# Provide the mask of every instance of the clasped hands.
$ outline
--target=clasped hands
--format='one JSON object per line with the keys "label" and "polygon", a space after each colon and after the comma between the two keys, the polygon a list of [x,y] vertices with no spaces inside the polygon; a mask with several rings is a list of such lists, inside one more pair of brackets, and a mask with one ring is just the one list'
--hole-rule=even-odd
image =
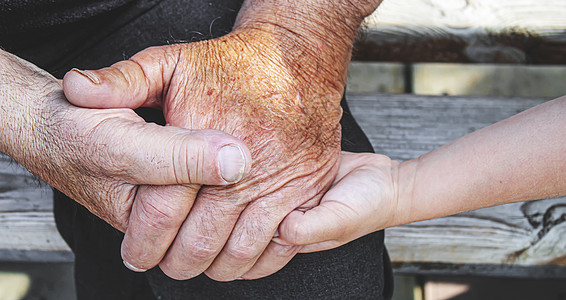
{"label": "clasped hands", "polygon": [[[392,180],[395,163],[384,157],[375,162],[375,157],[340,154],[340,101],[343,90],[346,67],[316,64],[312,59],[312,49],[298,49],[286,53],[276,46],[278,36],[269,33],[269,28],[246,28],[214,40],[149,48],[138,53],[130,59],[96,71],[71,71],[65,76],[63,84],[66,98],[76,106],[103,109],[150,107],[162,110],[169,126],[190,129],[214,129],[227,133],[240,140],[230,147],[241,150],[241,156],[231,154],[232,168],[243,172],[226,180],[227,186],[202,186],[197,184],[171,185],[143,185],[136,191],[135,200],[117,210],[123,214],[110,216],[94,212],[125,233],[122,248],[122,256],[127,266],[134,270],[143,271],[158,265],[169,276],[176,279],[188,279],[203,273],[216,280],[253,279],[269,275],[280,269],[298,252],[318,251],[335,247],[379,228],[386,220],[379,219],[372,225],[346,226],[368,218],[372,212],[381,208],[376,195],[367,196],[368,184],[377,185],[373,180],[381,180],[389,188],[376,191],[390,199],[395,198]],[[183,163],[195,157],[184,157],[178,163]],[[198,174],[197,178],[204,178],[207,174]],[[387,216],[387,209],[380,214]]]}

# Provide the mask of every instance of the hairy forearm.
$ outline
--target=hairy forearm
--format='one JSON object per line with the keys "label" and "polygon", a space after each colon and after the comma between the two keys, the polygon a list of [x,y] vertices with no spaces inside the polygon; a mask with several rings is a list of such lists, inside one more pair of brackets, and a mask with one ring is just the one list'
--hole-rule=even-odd
{"label": "hairy forearm", "polygon": [[30,120],[28,115],[39,115],[37,114],[26,114],[26,111],[33,110],[40,110],[37,102],[50,93],[52,93],[57,85],[55,79],[47,73],[34,66],[28,62],[20,59],[15,56],[4,51],[0,50],[0,118],[2,121],[0,124],[0,152],[5,153],[19,161],[24,160],[27,152],[32,149],[23,149],[24,145],[31,146],[29,142],[30,136],[35,127],[34,124],[39,120]]}
{"label": "hairy forearm", "polygon": [[9,154],[10,150],[10,146],[13,142],[13,139],[9,133],[15,130],[14,125],[19,122],[14,115],[12,106],[17,103],[15,100],[16,89],[13,81],[13,77],[10,73],[11,65],[14,63],[9,54],[4,51],[0,50],[0,129],[0,152]]}
{"label": "hairy forearm", "polygon": [[400,170],[398,217],[392,226],[421,220],[439,217],[480,208],[514,202],[560,196],[566,194],[566,120],[566,97],[562,97],[529,110],[503,121],[468,135],[417,159],[402,163]]}

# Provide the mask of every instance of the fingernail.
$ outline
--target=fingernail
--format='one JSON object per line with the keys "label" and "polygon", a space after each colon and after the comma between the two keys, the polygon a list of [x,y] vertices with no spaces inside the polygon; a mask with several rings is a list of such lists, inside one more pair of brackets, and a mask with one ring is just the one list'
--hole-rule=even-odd
{"label": "fingernail", "polygon": [[277,229],[273,236],[275,238],[279,237],[279,233],[278,229]]}
{"label": "fingernail", "polygon": [[89,79],[92,83],[97,84],[97,85],[101,83],[100,79],[97,75],[92,72],[83,70],[79,70],[79,69],[74,68],[70,71],[74,71],[80,74]]}
{"label": "fingernail", "polygon": [[218,156],[218,160],[222,178],[226,181],[230,183],[234,183],[240,181],[244,175],[245,167],[245,158],[243,153],[240,148],[234,145],[227,145],[220,149]]}
{"label": "fingernail", "polygon": [[135,267],[129,263],[127,261],[123,260],[123,264],[129,269],[135,272],[144,272],[148,271],[146,269],[142,269]]}

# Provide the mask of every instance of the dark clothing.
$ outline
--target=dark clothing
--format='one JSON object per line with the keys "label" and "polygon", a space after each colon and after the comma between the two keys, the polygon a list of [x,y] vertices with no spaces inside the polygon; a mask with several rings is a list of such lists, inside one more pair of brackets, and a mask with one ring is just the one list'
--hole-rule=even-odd
{"label": "dark clothing", "polygon": [[0,0],[0,47],[9,52],[16,54],[22,58],[32,62],[42,68],[50,71],[59,78],[68,70],[68,66],[77,62],[77,55],[97,44],[116,29],[132,20],[157,4],[161,0]]}
{"label": "dark clothing", "polygon": [[[58,191],[55,196],[55,210],[57,225],[62,235],[75,253],[75,276],[79,299],[278,299],[381,299],[390,297],[392,281],[391,270],[383,242],[383,232],[374,233],[335,249],[311,254],[299,254],[285,267],[275,274],[262,279],[249,281],[216,282],[203,275],[190,280],[178,281],[168,278],[157,267],[145,273],[134,273],[123,267],[120,255],[120,245],[124,235]],[[219,1],[143,0],[109,0],[103,1],[49,0],[23,1],[0,0],[0,46],[43,67],[59,78],[70,68],[94,69],[106,66],[130,56],[146,47],[182,41],[197,41],[220,36],[230,31],[242,1],[226,0]],[[357,152],[372,152],[371,145],[350,114],[345,101],[341,101],[344,111],[342,122],[343,132],[342,150]],[[147,110],[142,112],[145,118],[155,120],[163,117]],[[27,20],[15,25],[18,20]],[[10,19],[4,19],[11,13]]]}

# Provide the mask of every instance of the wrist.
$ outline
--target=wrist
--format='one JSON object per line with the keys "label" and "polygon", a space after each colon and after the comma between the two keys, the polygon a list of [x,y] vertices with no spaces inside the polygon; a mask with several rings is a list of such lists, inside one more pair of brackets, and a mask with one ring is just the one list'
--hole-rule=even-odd
{"label": "wrist", "polygon": [[[273,48],[280,52],[282,60],[286,66],[291,66],[292,69],[301,69],[302,74],[296,74],[300,77],[317,78],[325,82],[326,88],[331,87],[335,88],[341,97],[346,77],[346,71],[350,60],[354,40],[357,30],[365,16],[374,10],[378,6],[379,1],[365,1],[364,4],[354,4],[350,1],[305,0],[301,1],[265,0],[247,0],[240,11],[233,31],[260,30],[272,36]],[[365,2],[376,2],[370,4]]]}
{"label": "wrist", "polygon": [[410,223],[416,221],[420,220],[416,210],[415,212],[415,202],[416,200],[414,195],[415,185],[415,179],[416,179],[419,161],[418,159],[406,161],[396,164],[396,170],[392,172],[395,185],[396,205],[392,222],[388,227],[392,227]]}
{"label": "wrist", "polygon": [[240,11],[235,25],[235,29],[241,27],[247,26],[254,23],[266,23],[273,24],[291,31],[299,35],[308,40],[315,37],[333,40],[348,40],[353,41],[354,35],[364,18],[373,12],[381,2],[381,0],[358,1],[346,0],[337,0],[333,1],[321,0],[246,0]]}
{"label": "wrist", "polygon": [[2,122],[0,129],[0,151],[19,161],[26,160],[26,151],[34,147],[33,142],[39,130],[38,127],[42,124],[40,116],[46,112],[41,104],[48,98],[53,96],[57,92],[62,93],[61,87],[51,75],[32,64],[6,52],[0,50],[0,102],[1,106],[0,115]]}
{"label": "wrist", "polygon": [[10,101],[10,89],[9,75],[6,67],[9,61],[9,54],[6,52],[0,49],[0,117],[0,152],[9,155],[9,144],[11,143],[11,139],[8,133],[9,133],[10,128],[7,127],[10,126],[11,121],[9,113],[11,113],[11,107],[9,107]]}
{"label": "wrist", "polygon": [[342,47],[352,43],[355,34],[363,18],[359,13],[353,13],[357,8],[346,10],[338,4],[333,2],[315,0],[297,1],[271,0],[267,1],[253,0],[247,0],[242,7],[240,11],[234,27],[235,30],[246,28],[254,28],[264,25],[271,25],[283,35],[292,35],[297,37],[304,42],[309,42],[314,45],[320,40],[325,40],[330,44]]}

